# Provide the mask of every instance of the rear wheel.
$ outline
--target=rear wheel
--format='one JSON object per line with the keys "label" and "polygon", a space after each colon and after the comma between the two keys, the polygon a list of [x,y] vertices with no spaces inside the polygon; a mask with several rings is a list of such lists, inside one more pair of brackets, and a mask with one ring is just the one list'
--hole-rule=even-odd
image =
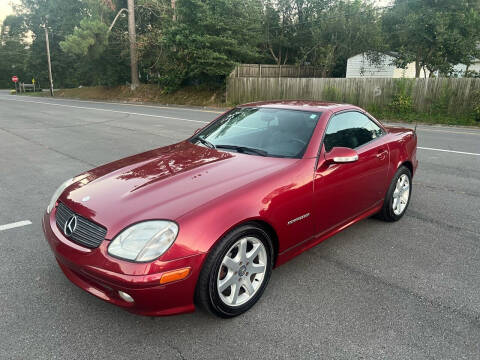
{"label": "rear wheel", "polygon": [[410,171],[406,166],[401,166],[397,171],[387,192],[382,209],[379,214],[381,218],[387,221],[398,221],[404,214],[409,204],[412,190],[412,176]]}
{"label": "rear wheel", "polygon": [[234,230],[221,239],[208,256],[203,267],[197,284],[196,295],[196,303],[219,317],[231,317],[239,315],[253,306],[261,296],[269,280],[272,268],[272,250],[271,241],[267,233],[260,228],[252,225],[244,225]]}

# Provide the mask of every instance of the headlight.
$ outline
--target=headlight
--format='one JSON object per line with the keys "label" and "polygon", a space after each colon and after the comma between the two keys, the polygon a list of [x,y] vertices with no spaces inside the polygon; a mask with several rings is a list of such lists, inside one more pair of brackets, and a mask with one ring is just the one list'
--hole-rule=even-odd
{"label": "headlight", "polygon": [[113,256],[137,262],[145,262],[154,260],[166,252],[176,239],[178,232],[178,225],[174,222],[163,220],[154,220],[138,223],[124,230],[118,235],[114,239],[110,244],[108,248],[108,253]]}
{"label": "headlight", "polygon": [[52,196],[48,206],[47,209],[47,213],[50,213],[54,207],[56,202],[62,193],[65,189],[76,181],[76,180],[77,179],[73,178],[67,180],[59,186]]}

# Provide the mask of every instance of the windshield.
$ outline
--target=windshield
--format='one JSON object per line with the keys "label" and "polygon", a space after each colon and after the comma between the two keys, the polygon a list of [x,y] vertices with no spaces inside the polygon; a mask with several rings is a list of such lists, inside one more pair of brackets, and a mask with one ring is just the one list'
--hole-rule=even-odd
{"label": "windshield", "polygon": [[234,151],[249,154],[263,156],[298,158],[302,157],[307,147],[321,113],[293,110],[262,108],[251,107],[253,108],[238,108],[234,109],[223,116],[192,138],[191,142],[204,146],[229,151]]}

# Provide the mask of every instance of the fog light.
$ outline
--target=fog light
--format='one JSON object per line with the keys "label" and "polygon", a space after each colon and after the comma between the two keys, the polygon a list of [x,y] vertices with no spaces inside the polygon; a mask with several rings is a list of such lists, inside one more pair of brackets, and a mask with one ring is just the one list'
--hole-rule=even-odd
{"label": "fog light", "polygon": [[118,291],[119,296],[125,301],[129,303],[133,303],[134,301],[132,297],[128,294],[122,291]]}

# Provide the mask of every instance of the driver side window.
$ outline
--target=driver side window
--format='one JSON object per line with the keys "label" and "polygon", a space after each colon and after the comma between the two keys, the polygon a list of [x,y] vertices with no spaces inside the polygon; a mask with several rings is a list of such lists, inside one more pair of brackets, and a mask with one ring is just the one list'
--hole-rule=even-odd
{"label": "driver side window", "polygon": [[382,129],[365,115],[356,111],[350,111],[334,115],[329,121],[324,138],[324,144],[327,153],[334,147],[345,147],[353,149],[357,148],[383,135]]}

